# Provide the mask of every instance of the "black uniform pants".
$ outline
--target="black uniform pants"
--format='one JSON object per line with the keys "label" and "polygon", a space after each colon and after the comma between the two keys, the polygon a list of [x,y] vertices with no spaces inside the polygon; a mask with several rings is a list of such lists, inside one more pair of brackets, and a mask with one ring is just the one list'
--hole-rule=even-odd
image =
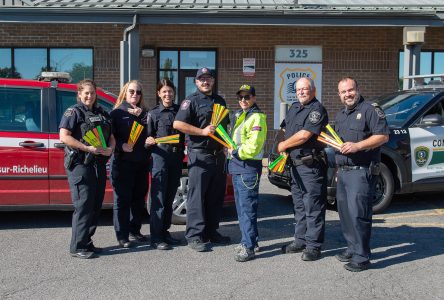
{"label": "black uniform pants", "polygon": [[343,235],[347,243],[347,252],[352,255],[352,262],[359,263],[370,261],[370,242],[372,222],[372,203],[374,195],[375,183],[375,177],[369,174],[368,168],[356,170],[339,170],[336,195],[338,209]]}
{"label": "black uniform pants", "polygon": [[100,214],[105,191],[106,181],[106,165],[103,163],[93,163],[86,165],[80,164],[74,166],[72,170],[66,170],[68,178],[74,210],[72,218],[72,237],[70,247],[70,252],[75,253],[81,251],[86,251],[92,246],[92,242],[91,238],[95,233]]}
{"label": "black uniform pants", "polygon": [[215,155],[206,153],[189,151],[188,156],[189,180],[189,186],[187,204],[187,223],[185,236],[188,242],[199,239],[203,240],[214,235],[219,226],[225,193],[226,185],[226,174],[224,173],[225,157],[222,151]]}
{"label": "black uniform pants", "polygon": [[169,152],[159,149],[159,151],[152,153],[152,168],[151,172],[152,176],[151,182],[150,203],[150,222],[151,242],[159,242],[164,240],[166,233],[171,226],[172,210],[173,201],[180,183],[180,179],[182,172],[183,154],[178,152]]}
{"label": "black uniform pants", "polygon": [[127,240],[130,233],[139,233],[142,226],[142,221],[145,208],[145,199],[148,189],[148,165],[145,163],[132,162],[119,159],[113,159],[111,175],[114,192],[114,198],[113,217],[116,236],[118,240]]}
{"label": "black uniform pants", "polygon": [[291,169],[291,178],[292,176],[291,189],[294,209],[295,223],[295,242],[301,246],[305,245],[307,249],[319,249],[324,241],[325,223],[326,195],[327,179],[325,167],[315,160],[311,166],[302,165],[295,167],[294,165]]}

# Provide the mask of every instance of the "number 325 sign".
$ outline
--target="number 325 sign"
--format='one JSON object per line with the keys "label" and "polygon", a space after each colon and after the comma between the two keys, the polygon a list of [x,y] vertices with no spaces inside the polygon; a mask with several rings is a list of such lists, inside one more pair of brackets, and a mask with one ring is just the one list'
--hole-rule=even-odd
{"label": "number 325 sign", "polygon": [[276,62],[322,62],[322,46],[276,46],[275,57]]}

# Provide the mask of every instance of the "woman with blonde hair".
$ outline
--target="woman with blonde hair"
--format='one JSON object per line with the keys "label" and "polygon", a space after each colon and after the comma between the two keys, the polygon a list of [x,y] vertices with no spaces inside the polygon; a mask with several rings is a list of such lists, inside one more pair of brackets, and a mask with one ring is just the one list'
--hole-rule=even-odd
{"label": "woman with blonde hair", "polygon": [[130,135],[135,136],[136,130],[131,130],[138,126],[144,126],[146,123],[147,111],[143,101],[143,95],[141,83],[135,79],[126,83],[122,88],[115,106],[111,114],[113,125],[113,131],[116,141],[116,146],[112,162],[111,171],[111,180],[114,190],[114,227],[119,245],[124,248],[128,248],[133,245],[129,240],[130,236],[140,242],[146,242],[147,238],[140,233],[145,207],[145,199],[148,189],[148,165],[150,156],[149,152],[144,146],[146,135],[146,131],[143,127],[140,132],[140,136],[135,141],[130,139]]}

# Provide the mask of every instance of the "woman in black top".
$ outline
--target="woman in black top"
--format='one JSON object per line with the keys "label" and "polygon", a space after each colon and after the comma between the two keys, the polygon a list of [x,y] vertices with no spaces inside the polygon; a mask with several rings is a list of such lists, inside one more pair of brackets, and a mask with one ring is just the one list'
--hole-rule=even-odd
{"label": "woman in black top", "polygon": [[180,135],[179,143],[173,144],[157,144],[154,139],[180,133],[173,128],[174,119],[179,108],[178,104],[174,104],[175,92],[174,84],[169,79],[163,79],[158,83],[157,90],[157,95],[160,100],[159,104],[148,113],[147,128],[147,136],[146,144],[152,152],[152,181],[150,199],[150,218],[151,246],[159,250],[166,250],[171,249],[171,245],[177,245],[181,241],[172,237],[168,230],[171,226],[172,210],[173,201],[180,182],[184,153],[183,134]]}
{"label": "woman in black top", "polygon": [[145,126],[147,114],[147,110],[144,105],[142,87],[139,81],[133,80],[125,84],[121,90],[117,101],[111,115],[116,143],[116,147],[112,162],[111,179],[114,190],[114,225],[118,242],[121,247],[128,248],[133,245],[129,240],[129,236],[140,242],[147,241],[147,238],[141,234],[142,220],[145,208],[145,199],[148,189],[148,173],[149,151],[143,146],[146,138],[146,132],[145,128],[141,128],[140,136],[134,143],[130,142],[129,138],[132,131],[134,136],[135,132],[133,125],[135,121],[140,126]]}
{"label": "woman in black top", "polygon": [[[96,85],[92,80],[83,80],[78,83],[78,103],[65,111],[60,123],[60,140],[66,145],[64,163],[70,188],[74,210],[72,220],[72,236],[70,248],[70,252],[73,257],[88,259],[94,257],[98,253],[103,249],[95,247],[91,239],[96,229],[105,192],[106,180],[106,164],[115,146],[115,141],[112,133],[110,116],[97,104]],[[100,139],[100,144],[91,145],[84,138],[87,132],[96,130],[100,126],[106,146],[104,147]]]}

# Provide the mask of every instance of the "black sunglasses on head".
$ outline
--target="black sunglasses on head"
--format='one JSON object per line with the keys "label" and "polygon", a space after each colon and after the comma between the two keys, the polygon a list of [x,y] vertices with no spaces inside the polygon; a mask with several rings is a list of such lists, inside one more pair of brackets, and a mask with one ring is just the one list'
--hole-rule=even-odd
{"label": "black sunglasses on head", "polygon": [[128,91],[132,96],[135,92],[137,95],[141,95],[142,93],[142,91],[140,90],[134,91],[136,90],[130,89]]}

